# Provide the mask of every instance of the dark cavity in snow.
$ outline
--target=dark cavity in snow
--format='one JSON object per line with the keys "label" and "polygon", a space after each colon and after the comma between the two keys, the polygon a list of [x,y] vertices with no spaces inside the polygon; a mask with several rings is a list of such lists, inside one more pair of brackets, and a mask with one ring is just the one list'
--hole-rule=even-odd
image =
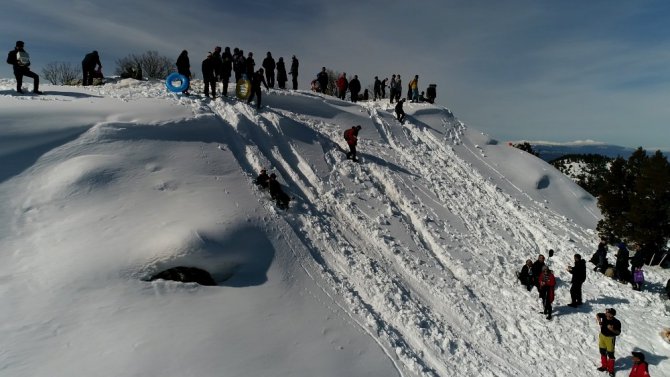
{"label": "dark cavity in snow", "polygon": [[196,283],[205,286],[216,286],[217,284],[208,272],[199,268],[178,266],[165,270],[154,275],[149,278],[150,282],[158,279],[169,280],[187,283]]}

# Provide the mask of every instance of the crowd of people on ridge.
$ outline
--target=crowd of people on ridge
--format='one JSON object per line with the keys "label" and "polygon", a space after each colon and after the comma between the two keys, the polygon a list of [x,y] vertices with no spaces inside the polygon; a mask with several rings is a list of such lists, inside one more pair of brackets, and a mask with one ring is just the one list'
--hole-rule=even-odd
{"label": "crowd of people on ridge", "polygon": [[[596,251],[590,260],[595,266],[592,271],[598,271],[623,283],[631,283],[634,290],[641,290],[644,283],[642,268],[644,261],[640,249],[636,245],[636,254],[631,258],[625,243],[619,243],[615,266],[610,265],[607,261],[608,246],[606,241],[601,240]],[[543,313],[548,321],[552,319],[552,305],[555,295],[556,279],[550,267],[550,259],[546,259],[544,255],[540,254],[535,262],[528,258],[517,275],[520,282],[529,292],[536,288],[542,304]],[[617,311],[613,308],[607,308],[604,312],[596,314],[596,321],[600,329],[598,337],[598,347],[600,355],[600,365],[596,370],[606,372],[611,376],[615,376],[615,351],[616,337],[621,334],[621,323],[616,317]],[[574,265],[568,266],[567,272],[571,274],[571,282],[570,293],[571,301],[567,306],[577,308],[583,305],[582,288],[587,276],[587,270],[586,261],[578,254],[574,254]],[[637,351],[632,351],[633,367],[630,376],[635,377],[641,376],[649,377],[648,366],[644,353]],[[670,279],[666,287],[666,294],[670,300]],[[549,258],[554,255],[554,249],[549,249]],[[630,259],[633,265],[629,271],[627,266]]]}

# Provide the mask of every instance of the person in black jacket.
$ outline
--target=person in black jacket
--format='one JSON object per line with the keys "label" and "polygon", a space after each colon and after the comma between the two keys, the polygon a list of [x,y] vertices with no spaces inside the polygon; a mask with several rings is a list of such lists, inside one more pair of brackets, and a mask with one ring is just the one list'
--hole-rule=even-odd
{"label": "person in black jacket", "polygon": [[533,263],[531,259],[528,259],[525,264],[517,275],[522,284],[525,286],[528,291],[531,291],[535,284],[537,277],[533,275],[533,271],[532,269]]}
{"label": "person in black jacket", "polygon": [[295,55],[293,55],[292,60],[291,68],[290,69],[290,73],[292,76],[293,91],[298,89],[298,78],[299,62]]}
{"label": "person in black jacket", "polygon": [[251,80],[251,79],[255,72],[255,63],[252,52],[249,52],[248,54],[245,62],[246,66],[246,72],[247,78]]}
{"label": "person in black jacket", "polygon": [[189,87],[181,93],[188,95],[190,94],[188,90],[190,87],[190,80],[192,76],[190,69],[190,62],[187,51],[183,50],[180,54],[177,60],[176,64],[178,73],[184,76],[189,79]]}
{"label": "person in black jacket", "polygon": [[17,93],[23,93],[22,88],[22,84],[23,76],[33,78],[34,81],[33,86],[33,93],[38,94],[43,94],[39,89],[39,76],[30,70],[30,61],[29,54],[24,50],[24,41],[17,41],[14,49],[8,53],[7,63],[12,65],[17,84]]}
{"label": "person in black jacket", "polygon": [[83,77],[82,82],[83,86],[92,85],[93,81],[93,76],[95,75],[96,67],[97,66],[99,71],[102,67],[98,52],[93,50],[91,53],[86,54],[82,62],[82,67]]}
{"label": "person in black jacket", "polygon": [[570,266],[569,265],[568,270],[572,275],[571,286],[570,291],[571,299],[571,303],[567,305],[574,308],[583,304],[582,297],[582,286],[586,279],[586,262],[582,259],[580,254],[574,254],[574,261],[575,263],[574,267]]}
{"label": "person in black jacket", "polygon": [[261,68],[256,72],[255,72],[251,80],[251,91],[247,103],[250,104],[255,95],[257,98],[257,108],[260,109],[261,107],[261,83],[266,87],[266,90],[270,90],[265,80],[264,75],[263,68]]}
{"label": "person in black jacket", "polygon": [[327,90],[328,82],[329,81],[328,74],[325,67],[322,67],[322,71],[317,74],[317,80],[319,84],[320,92],[325,94]]}
{"label": "person in black jacket", "polygon": [[272,199],[276,200],[277,206],[282,209],[287,209],[290,201],[290,197],[285,193],[281,187],[280,183],[276,179],[276,174],[272,173],[269,180],[268,185],[270,194]]}
{"label": "person in black jacket", "polygon": [[271,52],[267,52],[267,56],[263,61],[262,66],[265,70],[266,80],[270,88],[274,88],[275,82],[275,72],[276,64],[271,54]]}
{"label": "person in black jacket", "polygon": [[260,174],[257,177],[254,183],[262,188],[268,188],[269,184],[270,177],[267,173],[266,169],[262,169]]}
{"label": "person in black jacket", "polygon": [[[542,268],[545,264],[545,256],[541,254],[540,253],[537,260],[533,263],[532,268],[533,276],[535,277],[539,277],[540,273],[542,272]],[[537,288],[539,293],[539,283],[536,278],[536,280],[534,283]]]}
{"label": "person in black jacket", "polygon": [[[403,107],[405,100],[404,98],[398,101],[395,107],[395,111],[398,121],[402,124],[403,124],[405,119],[405,114]],[[539,274],[535,276],[539,276]]]}
{"label": "person in black jacket", "polygon": [[375,102],[379,97],[379,99],[383,98],[381,95],[381,87],[382,83],[378,78],[376,75],[374,79],[373,92]]}
{"label": "person in black jacket", "polygon": [[278,87],[281,89],[286,89],[287,75],[285,64],[283,60],[283,57],[280,57],[276,65],[277,73],[277,77]]}
{"label": "person in black jacket", "polygon": [[221,81],[223,86],[222,89],[222,96],[227,96],[229,82],[231,75],[233,67],[233,57],[230,51],[230,47],[225,47],[224,51],[221,56],[222,63],[221,76]]}
{"label": "person in black jacket", "polygon": [[208,52],[206,59],[203,60],[202,65],[202,71],[204,86],[204,92],[205,96],[209,96],[209,90],[211,86],[212,99],[216,98],[216,69],[217,63],[212,53]]}
{"label": "person in black jacket", "polygon": [[361,85],[359,80],[358,79],[357,75],[354,75],[354,78],[350,81],[349,82],[349,90],[351,94],[351,101],[355,103],[356,102],[358,101],[359,93],[361,89]]}
{"label": "person in black jacket", "polygon": [[619,248],[616,255],[615,269],[615,273],[616,279],[620,282],[625,283],[629,282],[631,278],[629,275],[629,251],[625,243],[621,242],[618,246]]}
{"label": "person in black jacket", "polygon": [[591,263],[595,264],[593,271],[600,270],[603,274],[607,268],[608,264],[607,259],[607,253],[608,249],[607,244],[605,240],[601,240],[598,246],[596,251],[591,259]]}

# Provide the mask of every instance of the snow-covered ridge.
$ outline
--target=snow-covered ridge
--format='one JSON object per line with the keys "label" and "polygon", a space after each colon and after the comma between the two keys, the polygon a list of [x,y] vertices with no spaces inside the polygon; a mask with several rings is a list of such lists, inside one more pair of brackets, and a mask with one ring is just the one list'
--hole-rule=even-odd
{"label": "snow-covered ridge", "polygon": [[[15,376],[128,375],[259,376],[450,376],[593,375],[598,353],[593,315],[607,306],[616,306],[625,329],[617,344],[620,371],[630,367],[629,350],[645,350],[654,376],[668,376],[665,345],[656,334],[667,317],[657,289],[668,277],[667,271],[648,270],[651,290],[639,293],[590,272],[585,287],[586,305],[577,311],[566,307],[570,275],[565,271],[575,252],[589,257],[597,244],[594,229],[599,216],[595,199],[545,162],[466,126],[443,107],[426,104],[405,104],[409,123],[398,124],[387,101],[354,104],[308,92],[264,92],[261,112],[234,99],[183,98],[166,92],[162,84],[126,80],[96,88],[46,87],[47,96],[14,96],[12,80],[0,80],[0,158],[10,162],[0,167],[0,289],[2,293],[0,373]],[[552,248],[558,252],[551,262],[559,280],[555,319],[549,323],[540,313],[536,293],[523,291],[513,275],[525,261]],[[182,264],[210,270],[220,287],[143,280],[154,272]],[[288,211],[278,210],[250,181],[263,166],[275,172],[294,199]],[[345,159],[344,130],[358,124],[363,127],[359,135],[359,164]]]}

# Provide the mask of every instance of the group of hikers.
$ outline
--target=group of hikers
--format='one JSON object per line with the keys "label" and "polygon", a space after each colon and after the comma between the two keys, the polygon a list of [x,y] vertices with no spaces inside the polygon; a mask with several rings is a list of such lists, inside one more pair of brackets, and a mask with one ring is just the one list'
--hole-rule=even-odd
{"label": "group of hikers", "polygon": [[[273,58],[272,53],[268,52],[262,63],[260,68],[256,69],[256,65],[253,53],[249,52],[245,58],[244,51],[236,47],[231,51],[229,46],[222,51],[222,47],[216,46],[213,52],[208,52],[201,66],[204,85],[204,95],[209,97],[216,98],[218,81],[222,83],[221,96],[227,96],[230,79],[234,74],[234,79],[237,86],[235,91],[239,91],[239,84],[245,80],[250,80],[250,93],[246,102],[251,103],[255,97],[257,109],[261,107],[261,84],[267,89],[274,88],[276,82],[279,89],[286,89],[286,84],[288,80],[288,75],[292,76],[293,89],[298,90],[298,80],[299,61],[293,54],[290,70],[287,72],[283,57],[279,57],[277,61]],[[190,80],[192,77],[190,61],[187,50],[183,50],[177,59],[177,72]],[[183,94],[190,95],[189,88],[185,88]]]}
{"label": "group of hikers", "polygon": [[[336,80],[334,89],[338,98],[345,100],[347,91],[350,93],[350,100],[355,103],[360,100],[366,101],[369,100],[369,92],[367,88],[361,93],[362,87],[357,74],[350,81],[347,77],[346,72],[342,72]],[[373,93],[373,101],[386,98],[386,88],[389,87],[389,98],[391,104],[400,100],[402,96],[402,83],[400,75],[393,74],[389,83],[387,86],[388,78],[380,80],[378,76],[374,76]],[[434,103],[436,96],[436,84],[430,84],[427,90],[419,93],[419,76],[415,75],[408,85],[407,99],[414,103],[419,102],[425,102]],[[326,67],[322,67],[322,69],[316,76],[311,85],[312,90],[321,93],[327,94],[330,78]]]}
{"label": "group of hikers", "polygon": [[[550,261],[555,252],[551,248],[548,253],[550,258],[545,260],[545,255],[540,254],[535,262],[528,259],[517,276],[523,286],[529,291],[536,287],[543,308],[543,313],[548,321],[552,319],[552,306],[555,295],[556,279],[550,267]],[[596,314],[596,321],[600,329],[598,340],[598,346],[601,359],[600,365],[596,370],[608,372],[610,376],[615,376],[615,339],[621,332],[621,322],[615,318],[617,311],[613,308],[609,308],[603,313]],[[571,301],[568,306],[574,308],[583,306],[582,287],[586,279],[587,270],[586,261],[578,254],[574,254],[574,266],[568,266],[567,270],[571,275],[571,284],[570,291]],[[628,259],[635,259],[637,256],[629,257],[625,244],[620,243],[616,259],[621,260],[617,275],[618,279],[626,279],[634,284],[634,289],[641,290],[644,279],[635,283],[628,271]],[[630,377],[649,377],[648,365],[642,352],[634,351],[632,357],[634,363]],[[593,271],[609,269],[607,261],[607,245],[606,241],[601,241],[596,252],[590,261],[596,265]],[[636,266],[634,272],[640,271],[644,260],[641,252],[636,252],[638,256],[634,263]],[[624,270],[623,258],[626,262]],[[670,280],[667,285],[670,287]],[[670,290],[668,294],[670,298]]]}

